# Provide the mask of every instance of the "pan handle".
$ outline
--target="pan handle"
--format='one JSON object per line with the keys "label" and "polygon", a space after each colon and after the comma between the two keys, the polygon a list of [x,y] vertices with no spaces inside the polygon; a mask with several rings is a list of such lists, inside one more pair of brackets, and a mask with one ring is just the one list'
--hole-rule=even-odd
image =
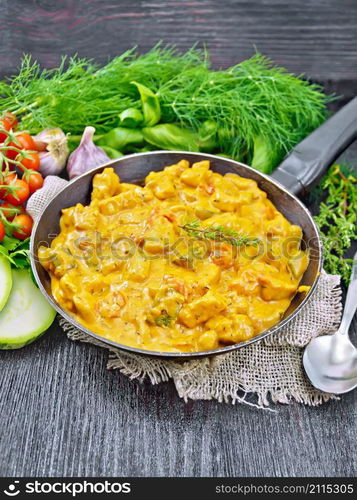
{"label": "pan handle", "polygon": [[294,148],[271,175],[276,180],[283,184],[289,191],[295,194],[299,193],[304,194],[313,187],[325,171],[333,162],[357,137],[357,96],[351,100],[351,101],[315,130]]}

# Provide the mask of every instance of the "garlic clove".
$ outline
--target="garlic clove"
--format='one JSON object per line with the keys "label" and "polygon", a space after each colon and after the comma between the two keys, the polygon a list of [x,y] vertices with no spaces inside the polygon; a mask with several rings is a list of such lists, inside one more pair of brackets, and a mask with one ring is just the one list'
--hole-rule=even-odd
{"label": "garlic clove", "polygon": [[90,126],[87,126],[84,131],[79,146],[71,154],[68,159],[67,165],[67,169],[70,179],[72,179],[84,173],[110,161],[110,159],[102,149],[94,144],[93,139],[95,128]]}
{"label": "garlic clove", "polygon": [[59,175],[64,168],[69,154],[69,151],[67,143],[67,135],[59,128],[55,128],[51,129],[45,129],[34,137],[34,139],[36,146],[39,151],[40,161],[40,168],[39,170],[43,176],[52,175]]}

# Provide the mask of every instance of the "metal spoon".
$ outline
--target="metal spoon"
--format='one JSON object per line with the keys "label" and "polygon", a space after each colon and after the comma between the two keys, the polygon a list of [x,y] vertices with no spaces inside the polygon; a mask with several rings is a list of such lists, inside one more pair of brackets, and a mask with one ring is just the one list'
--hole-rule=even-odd
{"label": "metal spoon", "polygon": [[314,387],[325,392],[337,394],[346,393],[357,387],[357,349],[351,342],[348,335],[349,327],[357,307],[357,251],[353,261],[351,277],[351,281],[348,289],[345,306],[341,323],[337,332],[332,335],[327,335],[315,338],[306,346],[303,357],[303,364],[307,375]]}

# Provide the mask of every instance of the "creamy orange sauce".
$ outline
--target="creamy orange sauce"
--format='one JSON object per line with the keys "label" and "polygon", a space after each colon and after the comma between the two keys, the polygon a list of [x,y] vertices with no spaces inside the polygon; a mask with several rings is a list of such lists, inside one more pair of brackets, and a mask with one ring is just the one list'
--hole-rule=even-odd
{"label": "creamy orange sauce", "polygon": [[221,175],[210,170],[208,161],[201,161],[190,166],[186,159],[167,167],[163,171],[149,173],[143,187],[122,183],[111,167],[94,177],[91,203],[87,207],[80,204],[62,211],[60,233],[49,248],[39,248],[40,260],[51,276],[52,290],[55,300],[81,324],[104,338],[141,349],[170,352],[191,352],[214,349],[220,346],[246,341],[280,321],[298,288],[300,280],[308,264],[308,254],[300,249],[302,234],[300,227],[291,224],[273,205],[254,180],[231,174]]}

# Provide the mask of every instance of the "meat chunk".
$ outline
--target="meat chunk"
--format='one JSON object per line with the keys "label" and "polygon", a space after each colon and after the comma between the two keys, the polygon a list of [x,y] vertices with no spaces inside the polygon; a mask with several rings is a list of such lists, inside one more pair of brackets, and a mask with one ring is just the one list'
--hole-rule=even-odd
{"label": "meat chunk", "polygon": [[183,308],[179,315],[180,320],[186,327],[192,328],[214,316],[225,309],[227,306],[227,301],[221,294],[212,292],[210,289],[205,295],[195,300]]}

